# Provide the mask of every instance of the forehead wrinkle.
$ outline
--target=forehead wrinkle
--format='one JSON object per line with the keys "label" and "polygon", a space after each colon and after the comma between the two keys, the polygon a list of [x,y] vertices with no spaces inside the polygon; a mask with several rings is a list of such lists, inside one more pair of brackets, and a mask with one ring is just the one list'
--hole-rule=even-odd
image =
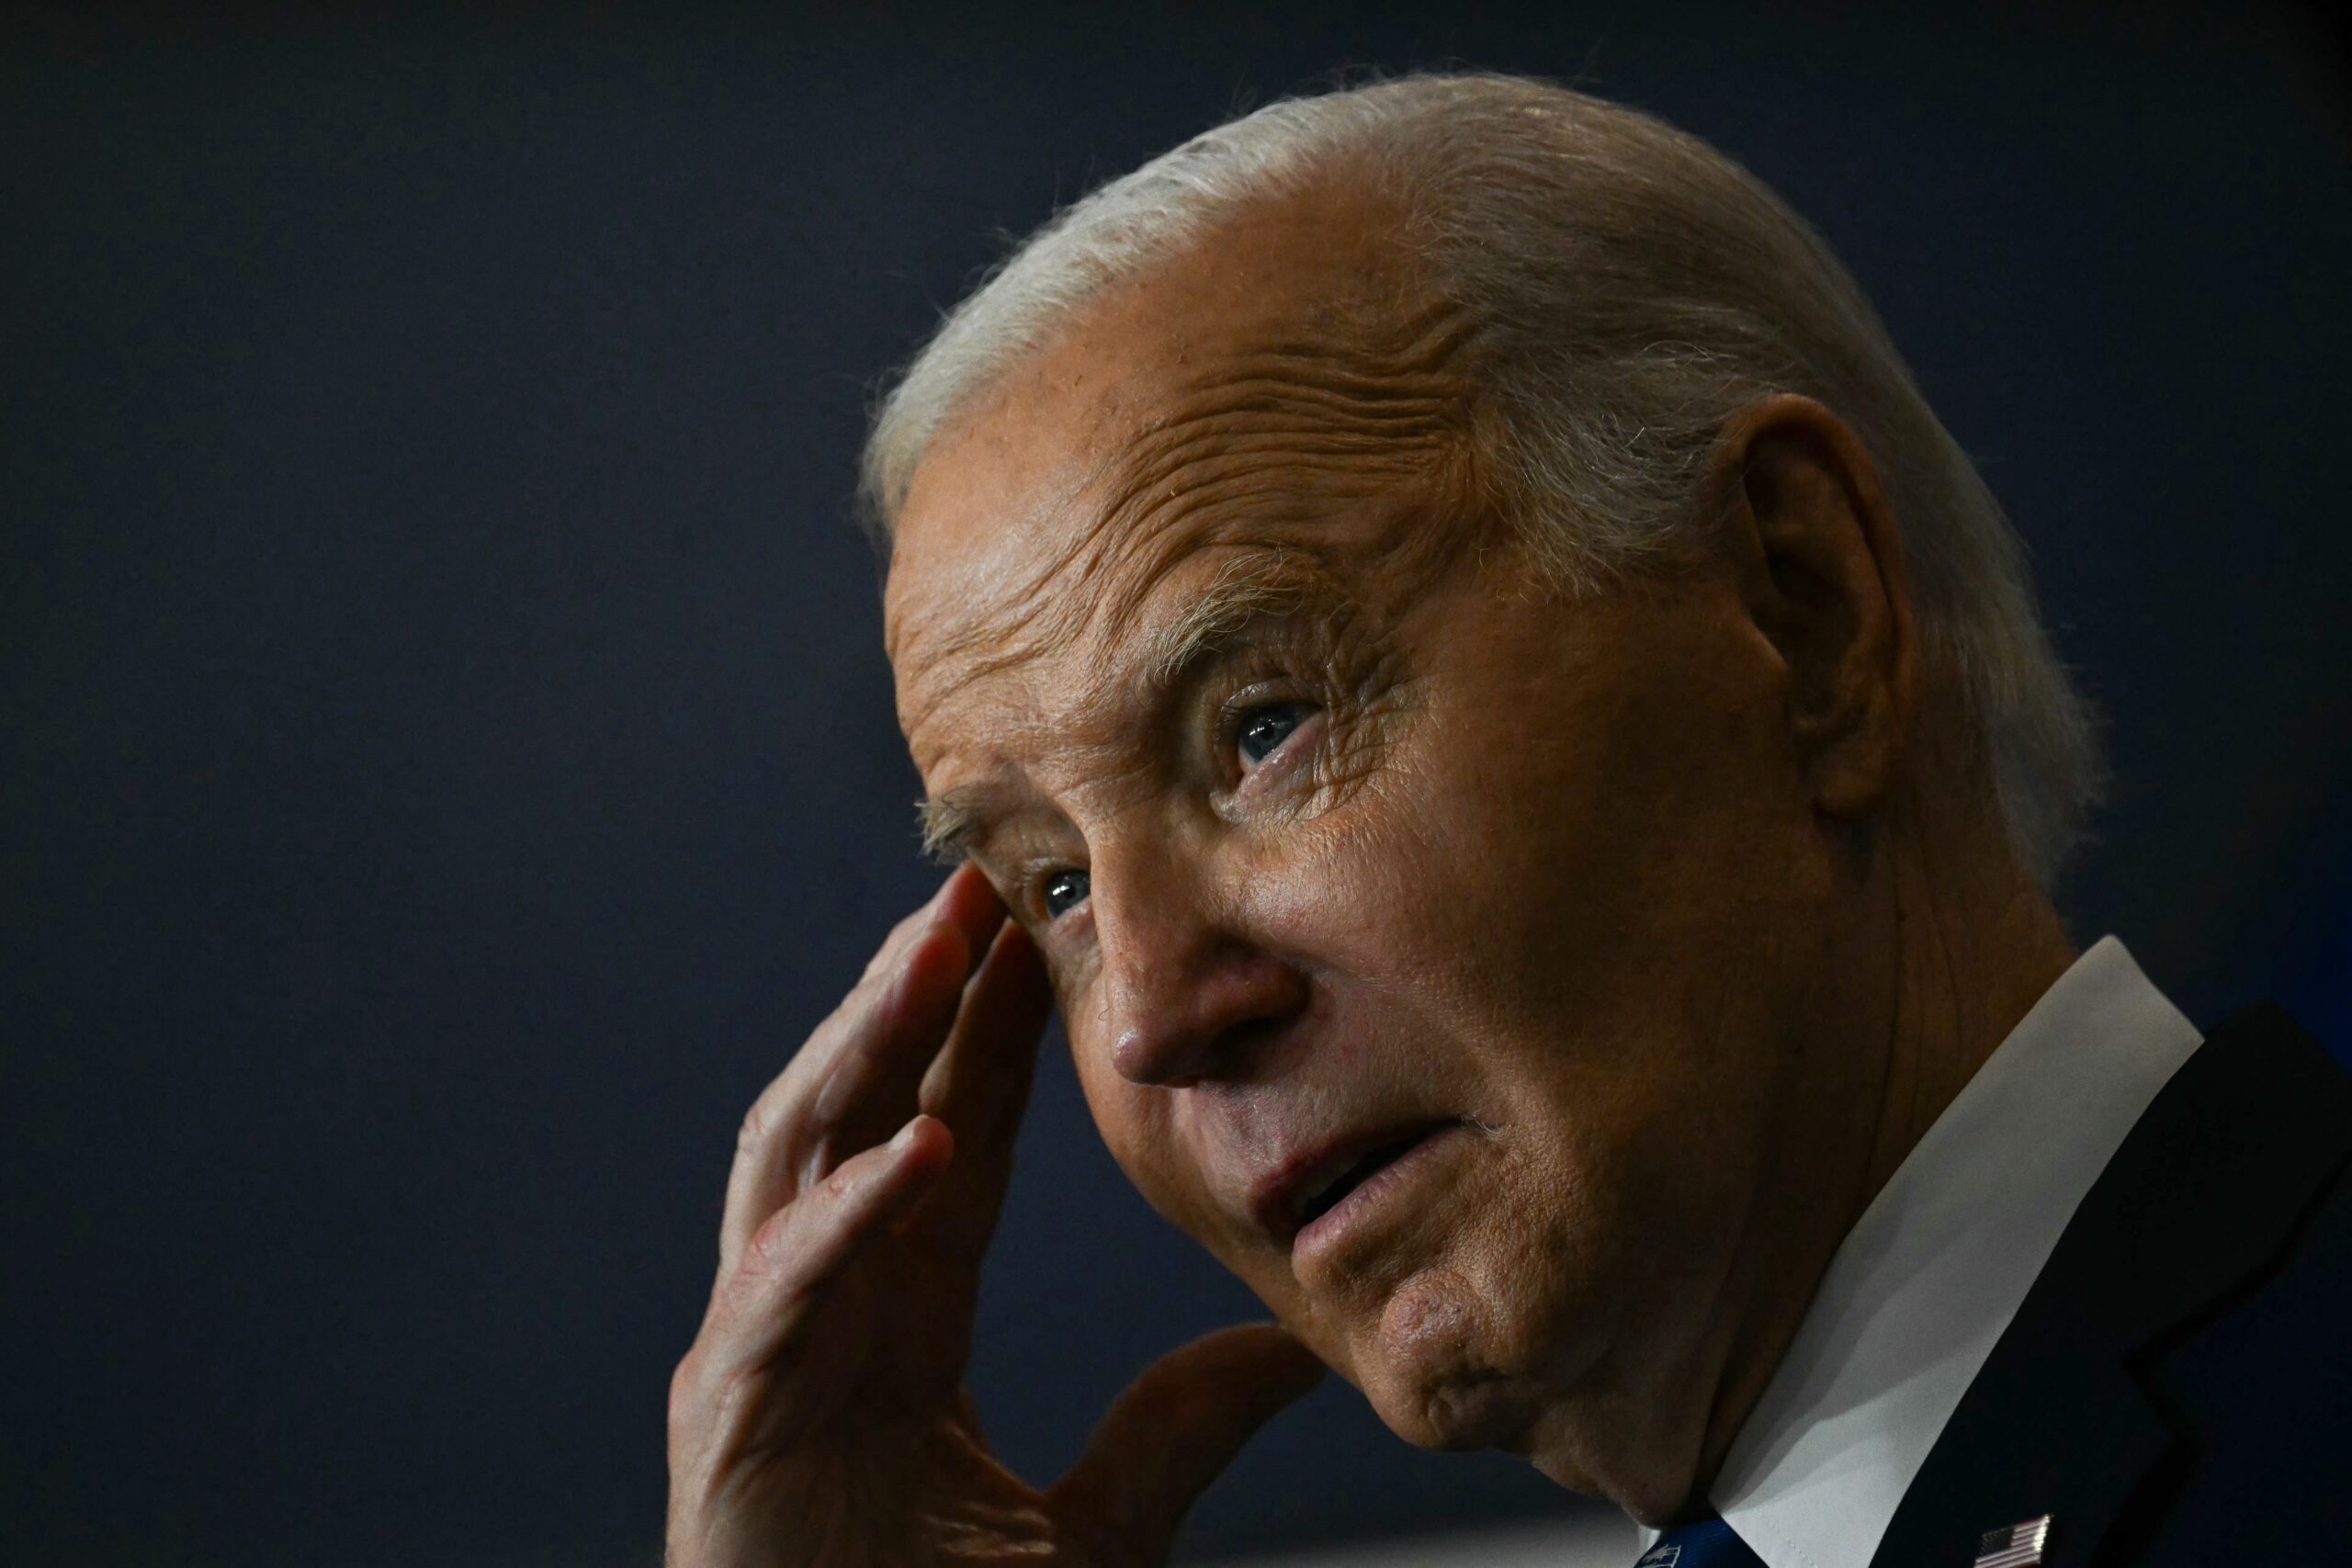
{"label": "forehead wrinkle", "polygon": [[[1441,301],[1403,318],[1376,321],[1343,342],[1339,334],[1289,335],[1226,358],[1179,386],[1164,414],[1126,445],[1099,518],[1105,526],[1115,517],[1125,538],[1148,542],[1176,535],[1184,515],[1265,508],[1310,513],[1396,490],[1399,469],[1423,476],[1444,492],[1459,491],[1467,478],[1474,382],[1466,368],[1477,332],[1467,311]],[[1108,609],[1123,617],[1134,613],[1157,573],[1147,573]]]}
{"label": "forehead wrinkle", "polygon": [[[901,726],[911,741],[941,709],[981,681],[1016,670],[1038,657],[1052,633],[1033,621],[1024,626],[1017,615],[989,616],[939,634],[936,649],[925,649],[918,679],[901,687]],[[898,662],[903,671],[908,662],[902,658]]]}
{"label": "forehead wrinkle", "polygon": [[[997,604],[949,619],[917,649],[893,649],[893,661],[903,665],[902,653],[914,653],[925,672],[920,700],[908,702],[905,727],[910,735],[939,707],[977,682],[1028,664],[1054,648],[1067,646],[1091,620],[1084,593],[1061,591],[1057,582],[1076,566],[1082,582],[1088,575],[1081,554],[1089,539],[1100,534],[1104,525],[1100,519],[1073,530],[1075,536],[1047,548],[1023,581],[1007,592]],[[1066,491],[1053,509],[1065,516],[1086,513]],[[1054,529],[1032,529],[1051,538]]]}
{"label": "forehead wrinkle", "polygon": [[1459,446],[1438,435],[1413,442],[1386,439],[1325,449],[1286,434],[1205,443],[1202,454],[1155,495],[1124,496],[1109,511],[1120,514],[1125,570],[1091,605],[1091,618],[1125,626],[1137,621],[1146,602],[1170,572],[1200,549],[1223,546],[1253,547],[1258,554],[1317,558],[1330,553],[1374,559],[1419,541],[1424,546],[1439,545],[1447,529],[1436,525],[1460,496],[1466,469]]}
{"label": "forehead wrinkle", "polygon": [[[1258,618],[1296,612],[1329,583],[1329,575],[1307,551],[1277,546],[1245,549],[1225,561],[1207,586],[1185,595],[1171,614],[1157,622],[1143,621],[1102,658],[1089,662],[1089,679],[1049,714],[1035,716],[1023,728],[1056,739],[1061,768],[1100,775],[1102,783],[1144,768],[1135,697],[1162,697],[1188,667],[1219,651]],[[1005,808],[1001,784],[985,782],[946,790],[921,805],[924,849],[934,856],[975,851]]]}
{"label": "forehead wrinkle", "polygon": [[[1035,660],[1046,653],[1073,649],[1088,636],[1108,626],[1114,640],[1135,623],[1141,605],[1175,569],[1203,547],[1224,541],[1217,522],[1231,522],[1243,508],[1226,504],[1262,497],[1264,485],[1247,482],[1265,470],[1244,442],[1239,474],[1204,474],[1177,506],[1141,518],[1116,502],[1084,510],[1017,595],[984,616],[973,617],[941,638],[932,666],[944,673],[926,682],[926,712],[978,681]],[[1224,570],[1232,576],[1209,589],[1212,601],[1198,606],[1203,618],[1176,628],[1144,655],[1147,685],[1164,684],[1165,672],[1189,659],[1187,645],[1210,637],[1229,635],[1240,623],[1285,602],[1272,579],[1284,550],[1238,557]],[[1269,448],[1287,457],[1298,454],[1298,443],[1276,441]],[[1365,487],[1364,494],[1394,488],[1392,481]],[[1335,468],[1335,479],[1350,477],[1353,465]]]}
{"label": "forehead wrinkle", "polygon": [[1467,386],[1460,377],[1434,372],[1404,377],[1366,378],[1357,367],[1310,351],[1277,351],[1250,355],[1184,389],[1169,415],[1130,445],[1117,488],[1121,498],[1146,504],[1181,494],[1187,487],[1175,482],[1189,470],[1243,457],[1348,461],[1377,457],[1410,463],[1442,454],[1465,433]]}
{"label": "forehead wrinkle", "polygon": [[[1236,525],[1321,522],[1341,508],[1359,517],[1362,502],[1393,502],[1403,473],[1422,479],[1435,491],[1391,519],[1374,554],[1407,543],[1399,532],[1469,492],[1476,324],[1472,313],[1443,299],[1402,310],[1395,297],[1311,307],[1280,332],[1179,382],[1159,416],[1125,443],[1113,442],[1059,489],[1050,507],[1063,525],[1039,529],[1045,548],[1021,587],[982,616],[960,616],[928,662],[941,678],[927,682],[923,715],[974,682],[1074,645],[1103,625],[1127,626],[1165,575],[1197,548],[1232,536]],[[1181,647],[1147,659],[1155,669],[1171,670]]]}
{"label": "forehead wrinkle", "polygon": [[[1103,525],[1101,521],[1071,530],[1056,529],[1053,521],[1090,515],[1081,499],[1097,485],[1113,457],[1100,453],[1085,463],[1047,466],[1048,493],[1036,498],[1026,520],[1005,519],[990,524],[992,529],[1018,528],[1029,537],[1053,541],[1065,531],[1073,536],[1051,544],[1035,558],[1034,567],[997,596],[1000,602],[972,614],[945,616],[924,635],[897,616],[886,626],[886,652],[895,666],[904,668],[909,660],[944,676],[924,682],[929,691],[906,727],[910,733],[922,717],[977,681],[1020,665],[1076,630],[1084,618],[1081,606],[1053,592],[1055,582]],[[970,585],[959,584],[958,608],[971,608]],[[965,423],[984,423],[988,410],[966,416]],[[1000,389],[997,404],[1012,394]]]}

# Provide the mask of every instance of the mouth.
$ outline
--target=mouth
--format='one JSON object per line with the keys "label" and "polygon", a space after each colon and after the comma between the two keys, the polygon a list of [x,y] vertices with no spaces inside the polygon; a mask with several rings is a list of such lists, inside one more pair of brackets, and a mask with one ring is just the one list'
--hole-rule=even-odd
{"label": "mouth", "polygon": [[1459,1120],[1420,1122],[1350,1139],[1289,1162],[1262,1186],[1254,1206],[1261,1224],[1285,1249],[1295,1246],[1304,1233],[1317,1227],[1361,1190],[1397,1167],[1434,1139],[1464,1125]]}

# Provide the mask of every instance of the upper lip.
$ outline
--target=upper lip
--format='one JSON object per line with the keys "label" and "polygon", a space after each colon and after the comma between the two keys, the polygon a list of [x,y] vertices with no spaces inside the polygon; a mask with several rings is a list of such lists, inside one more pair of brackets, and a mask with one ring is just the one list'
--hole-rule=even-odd
{"label": "upper lip", "polygon": [[1446,1118],[1423,1118],[1336,1134],[1317,1143],[1298,1146],[1250,1187],[1250,1208],[1260,1225],[1285,1247],[1295,1241],[1310,1202],[1365,1156],[1389,1146],[1411,1144],[1449,1122]]}

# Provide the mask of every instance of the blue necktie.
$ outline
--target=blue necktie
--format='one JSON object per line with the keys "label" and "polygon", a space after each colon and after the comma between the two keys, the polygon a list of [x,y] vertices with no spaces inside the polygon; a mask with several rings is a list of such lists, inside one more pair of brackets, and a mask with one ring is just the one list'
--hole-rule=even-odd
{"label": "blue necktie", "polygon": [[1668,1530],[1637,1560],[1633,1568],[1765,1568],[1762,1561],[1719,1516],[1711,1513]]}

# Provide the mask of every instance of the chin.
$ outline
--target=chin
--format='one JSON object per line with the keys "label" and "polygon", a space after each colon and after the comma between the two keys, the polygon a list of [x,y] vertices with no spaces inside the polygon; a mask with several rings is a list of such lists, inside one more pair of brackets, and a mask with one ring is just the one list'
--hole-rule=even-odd
{"label": "chin", "polygon": [[1645,1394],[1549,1399],[1528,1423],[1520,1446],[1513,1447],[1540,1473],[1565,1489],[1607,1500],[1644,1525],[1661,1529],[1685,1515],[1690,1503],[1702,1497],[1696,1469],[1700,1433],[1688,1424],[1658,1422],[1657,1400]]}
{"label": "chin", "polygon": [[1413,1277],[1397,1287],[1352,1358],[1359,1386],[1390,1430],[1416,1447],[1435,1450],[1502,1450],[1521,1452],[1527,1433],[1543,1408],[1540,1388],[1510,1357],[1496,1355],[1492,1304],[1480,1299],[1458,1275],[1434,1271]]}
{"label": "chin", "polygon": [[1441,1451],[1498,1450],[1522,1454],[1544,1405],[1539,1390],[1521,1380],[1498,1375],[1447,1382],[1420,1391],[1408,1430],[1391,1420],[1391,1428],[1421,1448]]}

